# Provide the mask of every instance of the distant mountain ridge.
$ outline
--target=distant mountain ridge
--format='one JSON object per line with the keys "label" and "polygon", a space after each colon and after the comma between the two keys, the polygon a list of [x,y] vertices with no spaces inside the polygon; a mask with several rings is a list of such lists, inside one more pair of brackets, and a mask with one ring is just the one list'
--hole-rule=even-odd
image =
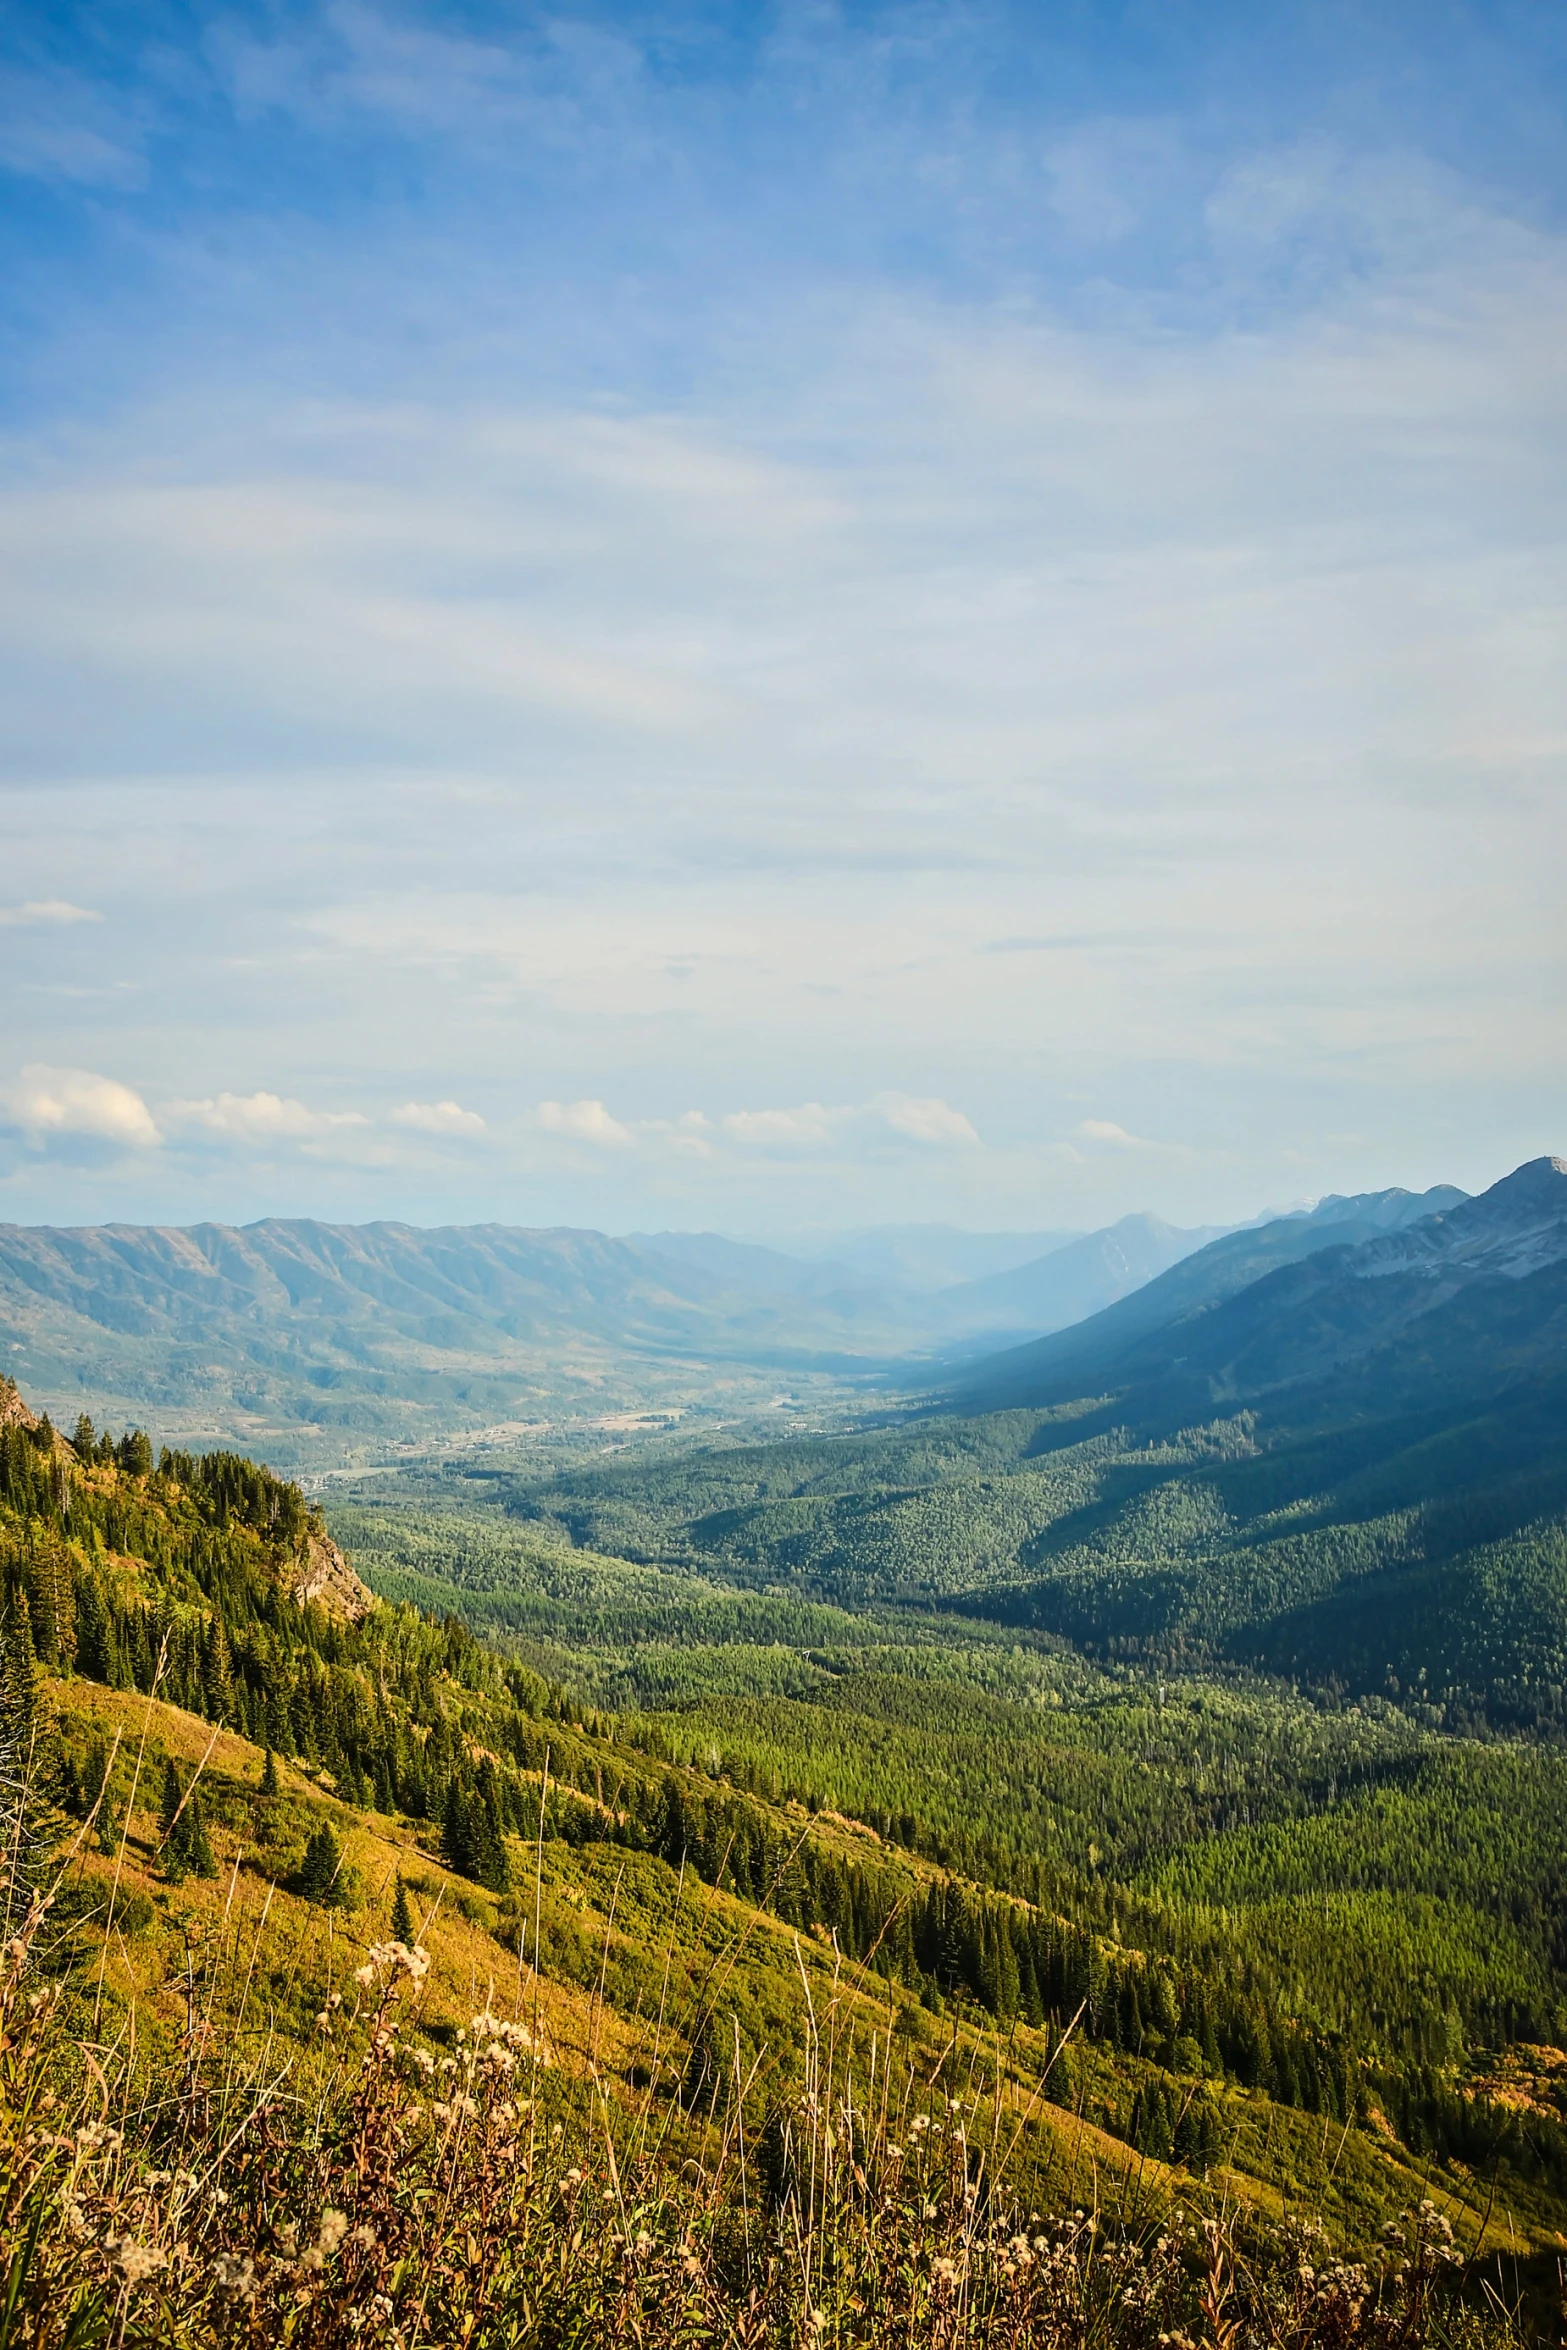
{"label": "distant mountain ridge", "polygon": [[274,1443],[278,1430],[338,1427],[409,1436],[533,1416],[713,1401],[712,1366],[755,1407],[771,1378],[886,1376],[900,1361],[1052,1327],[1110,1301],[1202,1238],[1135,1216],[1012,1273],[912,1290],[829,1258],[809,1260],[708,1232],[610,1236],[590,1230],[483,1225],[426,1229],[395,1222],[354,1225],[270,1218],[244,1227],[0,1227],[0,1364],[63,1407],[183,1416],[183,1434]]}
{"label": "distant mountain ridge", "polygon": [[1457,1187],[1439,1186],[1420,1195],[1398,1188],[1354,1196],[1330,1196],[1313,1208],[1228,1233],[1191,1253],[1129,1295],[1057,1334],[989,1358],[967,1372],[956,1394],[965,1402],[1033,1402],[1065,1400],[1155,1375],[1189,1359],[1185,1341],[1206,1345],[1209,1333],[1196,1340],[1197,1322],[1286,1268],[1359,1246],[1400,1249],[1405,1232],[1472,1204]]}
{"label": "distant mountain ridge", "polygon": [[572,1228],[357,1226],[269,1218],[245,1227],[0,1227],[0,1364],[68,1413],[83,1405],[118,1417],[178,1414],[184,1440],[265,1441],[336,1429],[393,1440],[593,1411],[768,1405],[779,1381],[910,1381],[962,1358],[1017,1332],[1030,1341],[958,1375],[959,1403],[1076,1397],[1169,1376],[1167,1325],[1183,1327],[1181,1378],[1227,1396],[1303,1375],[1304,1365],[1269,1361],[1268,1314],[1288,1325],[1297,1291],[1269,1291],[1266,1282],[1305,1262],[1313,1301],[1346,1251],[1368,1247],[1380,1277],[1367,1325],[1392,1328],[1431,1292],[1433,1267],[1479,1279],[1489,1266],[1550,1260],[1555,1178],[1531,1177],[1478,1217],[1456,1189],[1369,1194],[1213,1237],[1140,1214],[1000,1273],[912,1293],[829,1259],[807,1260],[715,1234],[610,1235]]}
{"label": "distant mountain ridge", "polygon": [[912,1292],[944,1290],[1030,1265],[1086,1236],[1080,1230],[970,1231],[952,1225],[925,1223],[814,1231],[768,1242],[784,1254],[811,1262],[831,1261],[859,1275]]}
{"label": "distant mountain ridge", "polygon": [[1124,1298],[1228,1231],[1229,1227],[1176,1228],[1149,1213],[1128,1216],[1101,1231],[1078,1237],[1030,1263],[943,1290],[930,1304],[940,1327],[957,1338],[1001,1326],[1047,1333],[1062,1330]]}
{"label": "distant mountain ridge", "polygon": [[1343,1199],[1219,1239],[1080,1326],[976,1364],[920,1413],[842,1433],[677,1448],[567,1465],[519,1482],[512,1507],[553,1521],[579,1543],[845,1603],[885,1598],[1036,1630],[1161,1674],[1220,1657],[1319,1691],[1331,1701],[1395,1702],[1456,1732],[1482,1727],[1567,1740],[1567,1160],[1531,1161],[1472,1200],[1452,1190]]}

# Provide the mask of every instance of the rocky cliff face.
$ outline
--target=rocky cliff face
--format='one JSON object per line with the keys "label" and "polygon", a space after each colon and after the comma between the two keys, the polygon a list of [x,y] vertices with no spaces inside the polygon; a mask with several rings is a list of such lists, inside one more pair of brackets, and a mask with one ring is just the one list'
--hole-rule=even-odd
{"label": "rocky cliff face", "polygon": [[305,1553],[293,1586],[293,1596],[301,1607],[316,1602],[332,1613],[352,1623],[360,1620],[373,1604],[373,1595],[360,1579],[336,1544],[328,1537],[311,1532],[307,1537]]}
{"label": "rocky cliff face", "polygon": [[38,1424],[37,1417],[26,1404],[13,1380],[0,1375],[0,1427],[13,1424],[31,1432]]}

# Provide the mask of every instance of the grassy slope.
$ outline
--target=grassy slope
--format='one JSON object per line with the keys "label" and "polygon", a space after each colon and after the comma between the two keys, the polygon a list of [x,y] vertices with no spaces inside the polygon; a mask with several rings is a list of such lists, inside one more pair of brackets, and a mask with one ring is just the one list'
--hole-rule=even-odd
{"label": "grassy slope", "polygon": [[[960,2020],[934,2024],[872,1976],[841,1973],[830,1950],[645,1855],[545,1844],[537,1879],[547,1964],[538,1975],[498,1942],[499,1905],[440,1866],[410,1823],[354,1811],[296,1771],[284,1770],[284,1794],[267,1805],[256,1796],[263,1757],[244,1740],[161,1702],[75,1680],[50,1687],[68,1745],[103,1736],[142,1761],[142,1783],[154,1782],[164,1754],[201,1769],[219,1866],[216,1878],[167,1886],[156,1867],[157,1815],[139,1801],[117,1854],[80,1853],[70,1876],[101,1907],[117,1878],[116,1908],[138,1920],[132,1933],[81,1926],[80,1991],[106,2041],[133,2016],[143,2039],[172,2053],[217,1979],[226,1983],[233,2065],[282,2082],[305,2070],[318,2016],[386,1929],[391,1887],[399,1872],[414,1885],[432,1961],[418,2022],[439,2048],[483,2006],[542,2024],[555,2064],[568,2081],[606,2083],[629,2125],[644,2109],[673,2110],[642,2087],[653,2060],[671,2080],[686,2055],[680,2029],[705,1988],[779,2049],[800,2044],[810,2011],[866,2045],[909,2016],[893,2045],[918,2079],[999,2074],[1005,2127],[1025,2126],[1020,2158],[1036,2171],[1040,2193],[1068,2204],[1089,2197],[1130,2213],[1157,2209],[1172,2191],[1250,2202],[1263,2212],[1312,2209],[1348,2244],[1368,2244],[1386,2219],[1426,2192],[1447,2209],[1462,2242],[1476,2242],[1481,2222],[1461,2181],[1417,2164],[1375,2129],[1344,2129],[1235,2089],[1224,2097],[1232,2153],[1205,2190],[1037,2092],[1049,2041],[1020,2024],[1003,2038]],[[320,1819],[333,1823],[359,1885],[352,1907],[328,1912],[296,1898],[278,1878]],[[1484,2219],[1484,2247],[1523,2255],[1561,2241],[1559,2214],[1542,2201],[1519,2200]],[[1079,2109],[1147,2069],[1093,2050],[1078,2065]],[[848,1822],[816,1821],[811,1832],[844,1845],[864,1839]]]}

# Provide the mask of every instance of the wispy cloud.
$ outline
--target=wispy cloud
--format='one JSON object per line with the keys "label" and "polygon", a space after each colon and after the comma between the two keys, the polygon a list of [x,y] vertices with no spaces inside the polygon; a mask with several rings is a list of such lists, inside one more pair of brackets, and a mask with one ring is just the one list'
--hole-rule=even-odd
{"label": "wispy cloud", "polygon": [[893,1132],[917,1143],[943,1148],[979,1148],[980,1138],[968,1116],[939,1098],[910,1096],[891,1092],[876,1095],[867,1107],[872,1116],[881,1118]]}
{"label": "wispy cloud", "polygon": [[1159,1141],[1134,1134],[1116,1122],[1093,1118],[1081,1120],[1071,1131],[1071,1140],[1075,1143],[1101,1147],[1116,1151],[1191,1156],[1190,1146],[1177,1143]]}
{"label": "wispy cloud", "polygon": [[70,182],[92,189],[134,189],[146,176],[141,129],[98,84],[62,69],[51,72],[0,69],[0,171],[37,179]]}
{"label": "wispy cloud", "polygon": [[[96,19],[91,52],[23,2],[25,75],[0,113],[0,262],[18,326],[0,353],[0,669],[5,983],[41,1064],[134,1069],[168,1168],[279,1186],[426,1169],[442,1210],[705,1219],[722,1197],[810,1210],[1085,1222],[1150,1201],[1188,1222],[1306,1187],[1480,1175],[1464,1138],[1504,1125],[1525,1151],[1560,1139],[1567,997],[1559,912],[1567,757],[1561,414],[1567,286],[1556,56],[1529,13],[1371,11],[1353,46],[1196,10],[1151,54],[1090,11],[764,9],[679,33],[611,5],[531,18],[349,0],[215,16],[148,45],[131,10]],[[225,1093],[238,1070],[262,1070],[275,1094]]]}
{"label": "wispy cloud", "polygon": [[59,926],[102,922],[103,915],[58,898],[25,902],[16,906],[0,906],[0,927]]}
{"label": "wispy cloud", "polygon": [[632,1144],[634,1137],[629,1129],[609,1113],[603,1102],[597,1099],[581,1099],[565,1104],[550,1099],[538,1104],[538,1121],[545,1132],[597,1148],[622,1149]]}
{"label": "wispy cloud", "polygon": [[826,1106],[818,1102],[731,1111],[713,1117],[696,1108],[676,1118],[617,1119],[596,1098],[565,1105],[550,1100],[539,1104],[538,1119],[545,1132],[602,1147],[684,1152],[712,1161],[726,1148],[742,1157],[791,1157],[835,1152],[851,1154],[898,1144],[938,1150],[979,1147],[979,1137],[968,1117],[941,1099],[883,1091],[861,1105]]}

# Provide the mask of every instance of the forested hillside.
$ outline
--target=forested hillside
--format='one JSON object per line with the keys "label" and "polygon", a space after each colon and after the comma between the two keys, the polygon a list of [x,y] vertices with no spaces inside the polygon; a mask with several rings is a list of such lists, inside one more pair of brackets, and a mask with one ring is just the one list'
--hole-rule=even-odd
{"label": "forested hillside", "polygon": [[[1165,1276],[1178,1311],[1128,1339],[1123,1305],[1059,1340],[1002,1360],[991,1384],[1016,1383],[1023,1363],[1046,1393],[1026,1408],[935,1412],[837,1436],[687,1446],[491,1481],[509,1509],[593,1548],[856,1607],[889,1601],[1051,1634],[1098,1661],[1139,1659],[1149,1671],[1251,1667],[1334,1703],[1347,1696],[1393,1700],[1433,1727],[1562,1733],[1567,1721],[1567,1170],[1543,1160],[1476,1200],[1421,1218],[1384,1206],[1381,1232],[1355,1246],[1331,1245],[1232,1285],[1293,1238],[1237,1234]],[[1071,1375],[1087,1361],[1115,1385],[1073,1390]],[[1160,1281],[1127,1304],[1150,1313]]]}
{"label": "forested hillside", "polygon": [[1488,1393],[1493,1381],[1560,1365],[1567,1336],[1561,1277],[1567,1261],[1567,1161],[1544,1157],[1525,1165],[1472,1200],[1453,1193],[1369,1195],[1221,1239],[1121,1303],[1070,1331],[979,1364],[965,1382],[964,1394],[979,1403],[1049,1402],[1109,1391],[1136,1397],[1143,1411],[1180,1410],[1201,1395],[1253,1401],[1284,1388],[1359,1372],[1358,1394],[1381,1405]]}
{"label": "forested hillside", "polygon": [[[1345,2252],[1373,2253],[1380,2230],[1425,2193],[1475,2255],[1506,2242],[1525,2276],[1567,2219],[1561,1833],[1567,1786],[1554,1751],[1441,1739],[1396,1707],[1324,1712],[1264,1689],[1129,1671],[971,1615],[828,1602],[590,1554],[511,1512],[498,1485],[436,1476],[332,1506],[332,1526],[379,1596],[367,1594],[298,1490],[231,1454],[198,1459],[79,1425],[68,1442],[11,1395],[0,1431],[0,1565],[6,1602],[6,1750],[33,1763],[15,1834],[8,1925],[24,1926],[30,1887],[57,1887],[34,1958],[99,2046],[137,2015],[135,2071],[189,2043],[192,1990],[257,2052],[292,2036],[312,2065],[358,1954],[423,1938],[420,2047],[439,2068],[482,1981],[515,1984],[517,2032],[565,2133],[595,2113],[623,2160],[652,2115],[672,2160],[716,2160],[738,2196],[788,2197],[790,2116],[817,2076],[819,2018],[832,2014],[836,2065],[893,2068],[918,2112],[988,2110],[1012,2150],[979,2161],[976,2192],[1054,2212],[1110,2197],[1118,2227],[1167,2224],[1172,2206],[1310,2215]],[[981,1470],[1026,1457],[1001,1423],[970,1434]],[[952,1438],[929,1432],[926,1473],[952,1465]],[[865,1438],[858,1459],[867,1486],[887,1462]]]}

